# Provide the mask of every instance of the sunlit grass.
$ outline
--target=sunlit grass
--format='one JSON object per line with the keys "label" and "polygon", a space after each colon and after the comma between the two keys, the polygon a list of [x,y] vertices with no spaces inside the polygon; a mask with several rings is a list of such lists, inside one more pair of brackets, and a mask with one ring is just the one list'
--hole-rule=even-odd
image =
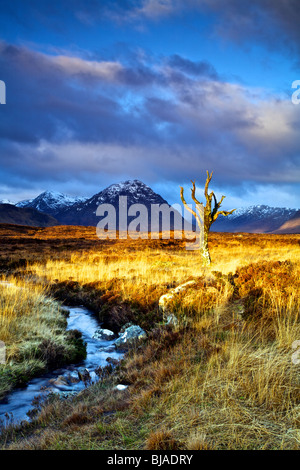
{"label": "sunlit grass", "polygon": [[[54,259],[34,261],[22,273],[40,285],[41,292],[50,286],[53,292],[59,284],[65,284],[66,292],[76,282],[80,287],[80,299],[85,299],[92,292],[94,298],[108,292],[113,300],[107,314],[116,306],[126,302],[136,311],[146,312],[149,339],[142,349],[130,353],[118,374],[105,384],[92,387],[82,400],[78,399],[65,405],[56,400],[44,410],[36,425],[36,430],[31,437],[12,446],[18,448],[55,449],[59,448],[132,449],[146,448],[151,449],[297,449],[300,443],[299,427],[300,405],[299,368],[291,359],[293,342],[300,339],[299,313],[300,309],[300,237],[212,234],[210,246],[213,263],[210,269],[202,267],[198,251],[186,251],[182,242],[152,244],[148,242],[121,241],[71,253],[63,252]],[[159,297],[170,289],[191,279],[197,280],[195,285],[177,296],[169,305],[179,320],[179,326],[173,330],[163,328],[154,315],[158,308]],[[114,380],[130,384],[127,393],[112,393]]]}
{"label": "sunlit grass", "polygon": [[69,361],[69,357],[76,357],[75,347],[71,343],[66,330],[67,322],[59,304],[50,299],[47,295],[45,287],[35,284],[30,284],[14,277],[0,280],[0,340],[5,343],[6,355],[6,364],[0,364],[0,398],[15,386],[23,384],[32,377],[45,371],[56,356],[57,363],[62,360]]}

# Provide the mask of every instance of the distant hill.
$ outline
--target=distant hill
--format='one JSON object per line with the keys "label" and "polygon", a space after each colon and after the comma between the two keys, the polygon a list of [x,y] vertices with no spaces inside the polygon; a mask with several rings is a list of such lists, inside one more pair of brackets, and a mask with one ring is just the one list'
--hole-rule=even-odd
{"label": "distant hill", "polygon": [[266,205],[257,205],[238,209],[227,217],[220,216],[216,222],[212,225],[212,230],[218,232],[237,232],[260,233],[268,233],[276,231],[296,214],[297,210],[295,209],[270,207]]}
{"label": "distant hill", "polygon": [[293,234],[299,233],[300,235],[300,210],[298,210],[294,215],[293,217],[292,217],[277,229],[274,233],[280,234],[295,233]]}
{"label": "distant hill", "polygon": [[34,209],[30,208],[20,208],[10,204],[0,204],[0,223],[9,224],[14,224],[26,226],[47,227],[59,225],[58,221],[50,215],[42,213]]}

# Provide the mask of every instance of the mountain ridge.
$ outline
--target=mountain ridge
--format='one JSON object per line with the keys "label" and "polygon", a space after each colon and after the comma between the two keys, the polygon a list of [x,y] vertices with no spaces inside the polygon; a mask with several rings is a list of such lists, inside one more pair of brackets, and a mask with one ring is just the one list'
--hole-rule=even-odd
{"label": "mountain ridge", "polygon": [[[96,226],[100,220],[96,215],[97,207],[101,204],[111,204],[116,208],[117,223],[119,216],[119,196],[127,196],[128,208],[133,204],[144,204],[150,214],[150,204],[166,204],[171,207],[165,199],[140,180],[135,179],[112,184],[89,198],[83,197],[70,196],[56,191],[45,191],[33,199],[18,202],[15,206],[21,208],[31,208],[55,218],[59,224],[68,225]],[[227,217],[220,216],[212,227],[212,231],[219,232],[277,233],[296,233],[300,233],[299,223],[292,220],[300,211],[296,209],[277,207],[271,207],[263,204],[239,208]],[[149,214],[148,221],[148,228],[150,229],[151,218]]]}
{"label": "mountain ridge", "polygon": [[46,213],[55,217],[61,209],[66,207],[70,207],[79,202],[86,200],[86,198],[77,196],[73,197],[60,192],[52,191],[45,191],[39,195],[35,198],[27,200],[21,201],[15,205],[18,207],[25,208],[32,208],[44,213]]}
{"label": "mountain ridge", "polygon": [[212,225],[212,230],[218,232],[237,232],[260,233],[271,233],[278,229],[282,225],[295,215],[297,209],[275,207],[271,207],[266,205],[255,205],[238,209],[229,216],[220,218]]}

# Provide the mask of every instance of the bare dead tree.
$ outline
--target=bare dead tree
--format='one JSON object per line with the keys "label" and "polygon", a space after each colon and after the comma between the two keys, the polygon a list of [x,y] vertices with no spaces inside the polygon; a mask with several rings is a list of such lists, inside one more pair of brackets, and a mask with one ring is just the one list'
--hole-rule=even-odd
{"label": "bare dead tree", "polygon": [[195,197],[196,187],[195,181],[192,181],[191,195],[193,200],[196,205],[196,211],[187,205],[184,196],[184,190],[181,186],[181,200],[188,211],[195,217],[200,230],[203,231],[203,235],[200,248],[200,251],[205,265],[211,265],[211,259],[208,246],[208,237],[211,226],[217,219],[220,215],[227,216],[233,213],[236,209],[229,211],[219,211],[220,207],[226,196],[222,196],[220,201],[218,202],[216,197],[213,191],[208,194],[208,187],[214,173],[212,171],[210,175],[207,170],[207,177],[205,185],[204,193],[206,201],[206,205],[205,206]]}

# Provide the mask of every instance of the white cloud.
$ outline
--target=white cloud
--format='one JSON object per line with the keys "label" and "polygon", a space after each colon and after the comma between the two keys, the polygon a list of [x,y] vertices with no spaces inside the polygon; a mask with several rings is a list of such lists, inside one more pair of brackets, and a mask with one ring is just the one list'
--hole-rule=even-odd
{"label": "white cloud", "polygon": [[98,78],[103,79],[109,81],[114,81],[117,75],[124,67],[118,62],[106,61],[95,61],[85,60],[78,57],[73,57],[60,55],[58,56],[54,56],[50,58],[53,63],[63,69],[65,73],[72,75],[85,74]]}
{"label": "white cloud", "polygon": [[167,16],[177,9],[179,5],[179,1],[169,0],[144,0],[143,5],[139,8],[133,11],[133,15],[142,15],[151,18],[159,18],[165,16]]}

